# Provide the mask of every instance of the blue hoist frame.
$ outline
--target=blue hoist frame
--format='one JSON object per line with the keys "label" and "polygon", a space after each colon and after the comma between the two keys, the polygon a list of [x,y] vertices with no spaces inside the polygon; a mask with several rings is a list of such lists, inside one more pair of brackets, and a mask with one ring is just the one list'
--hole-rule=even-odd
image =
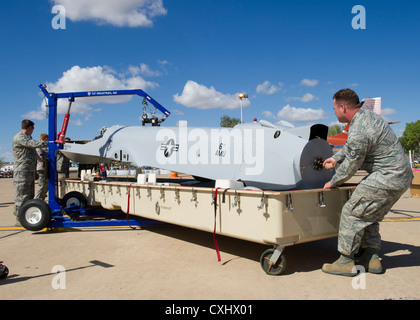
{"label": "blue hoist frame", "polygon": [[[131,226],[158,224],[162,224],[161,222],[149,220],[110,220],[88,221],[73,221],[63,216],[63,210],[67,213],[70,211],[82,215],[111,217],[115,215],[121,215],[121,212],[103,211],[90,212],[82,208],[62,208],[58,200],[57,151],[63,149],[63,144],[70,115],[70,110],[71,104],[77,98],[106,96],[108,97],[126,95],[137,95],[142,97],[153,105],[165,115],[160,121],[164,121],[171,113],[141,89],[127,90],[114,90],[96,91],[78,92],[58,93],[48,92],[47,88],[44,84],[40,84],[39,87],[43,93],[47,101],[48,115],[48,134],[49,138],[48,151],[48,170],[49,174],[48,183],[48,202],[52,215],[52,221],[46,228],[75,227],[117,226],[129,224]],[[57,108],[59,99],[67,99],[69,102],[69,108],[65,117],[62,131],[57,135]],[[143,124],[148,123],[156,124],[157,119],[153,118],[152,120],[143,118]]]}

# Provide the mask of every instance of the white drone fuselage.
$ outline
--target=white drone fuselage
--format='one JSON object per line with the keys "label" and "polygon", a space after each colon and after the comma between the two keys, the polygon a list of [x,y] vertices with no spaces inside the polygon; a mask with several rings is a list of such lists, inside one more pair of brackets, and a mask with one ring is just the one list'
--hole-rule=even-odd
{"label": "white drone fuselage", "polygon": [[322,125],[289,129],[280,128],[265,121],[241,124],[233,128],[201,128],[189,127],[182,121],[178,127],[159,127],[115,126],[108,128],[100,138],[86,144],[66,143],[62,152],[68,159],[81,164],[97,164],[103,162],[122,161],[131,163],[139,167],[147,166],[184,173],[211,180],[223,179],[241,181],[246,185],[266,190],[284,190],[321,188],[332,176],[332,172],[322,168],[322,161],[332,156],[332,149],[325,139],[328,128]]}

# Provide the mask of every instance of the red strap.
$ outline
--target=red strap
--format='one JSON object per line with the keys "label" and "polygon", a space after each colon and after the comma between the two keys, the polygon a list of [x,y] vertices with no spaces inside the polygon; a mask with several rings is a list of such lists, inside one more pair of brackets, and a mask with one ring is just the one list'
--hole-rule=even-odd
{"label": "red strap", "polygon": [[221,260],[221,258],[217,241],[216,232],[216,225],[217,207],[217,197],[218,197],[217,193],[219,188],[216,188],[214,198],[214,214],[215,212],[214,219],[214,231],[213,235],[214,241],[215,246],[218,259],[219,263]]}

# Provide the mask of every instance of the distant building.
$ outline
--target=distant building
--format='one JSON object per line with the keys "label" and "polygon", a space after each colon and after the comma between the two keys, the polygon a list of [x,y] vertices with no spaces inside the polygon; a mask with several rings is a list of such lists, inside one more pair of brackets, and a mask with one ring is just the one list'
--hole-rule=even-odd
{"label": "distant building", "polygon": [[0,171],[12,171],[14,170],[14,166],[13,163],[5,163],[0,169]]}

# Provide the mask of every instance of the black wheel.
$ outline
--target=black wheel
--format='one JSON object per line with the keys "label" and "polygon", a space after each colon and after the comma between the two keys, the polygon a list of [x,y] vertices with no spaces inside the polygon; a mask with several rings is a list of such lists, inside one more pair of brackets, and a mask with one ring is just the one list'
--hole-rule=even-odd
{"label": "black wheel", "polygon": [[87,200],[85,196],[81,193],[73,191],[65,195],[62,200],[61,203],[64,208],[69,208],[67,207],[73,206],[81,208],[86,208],[87,204]]}
{"label": "black wheel", "polygon": [[275,251],[275,249],[268,249],[261,255],[260,262],[262,268],[268,275],[272,275],[276,276],[281,274],[284,270],[286,266],[286,260],[284,254],[280,255],[280,256],[278,260],[275,264],[270,264],[270,260],[272,256]]}
{"label": "black wheel", "polygon": [[52,217],[51,210],[49,206],[45,201],[38,199],[31,199],[33,200],[26,201],[21,207],[19,211],[19,220],[22,226],[26,229],[32,231],[39,231],[47,227],[47,226],[51,221]]}
{"label": "black wheel", "polygon": [[0,279],[4,279],[8,276],[9,272],[8,268],[6,266],[2,265],[0,265]]}

